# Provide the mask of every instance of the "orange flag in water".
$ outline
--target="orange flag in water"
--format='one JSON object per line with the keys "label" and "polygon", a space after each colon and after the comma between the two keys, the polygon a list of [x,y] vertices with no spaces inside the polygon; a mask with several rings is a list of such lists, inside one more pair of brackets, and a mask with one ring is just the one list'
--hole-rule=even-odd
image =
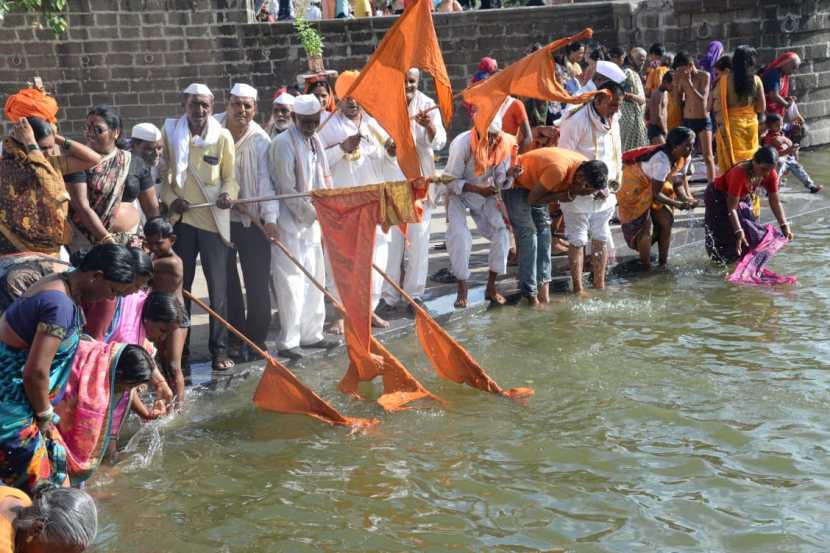
{"label": "orange flag in water", "polygon": [[356,427],[364,427],[373,426],[379,422],[375,419],[367,419],[347,417],[343,416],[333,407],[318,396],[304,384],[288,369],[272,357],[266,366],[252,400],[258,408],[289,414],[304,414],[318,419],[329,424]]}
{"label": "orange flag in water", "polygon": [[414,0],[386,34],[352,86],[345,95],[353,97],[369,114],[375,118],[396,143],[398,164],[406,177],[411,180],[422,175],[412,133],[404,87],[406,71],[415,67],[432,75],[435,86],[437,102],[447,127],[452,116],[452,94],[451,85],[433,24],[431,9],[431,0]]}
{"label": "orange flag in water", "polygon": [[416,331],[421,344],[434,369],[441,378],[464,384],[488,392],[501,395],[517,401],[523,401],[536,392],[530,388],[515,388],[508,390],[504,390],[486,374],[484,370],[461,345],[456,342],[430,315],[420,308],[416,308]]}
{"label": "orange flag in water", "polygon": [[383,376],[384,394],[378,401],[386,409],[392,411],[401,409],[406,403],[423,398],[437,398],[424,389],[402,364],[371,336],[371,276],[375,234],[378,224],[385,230],[395,225],[417,222],[420,216],[415,204],[417,196],[410,182],[396,182],[343,189],[314,191],[312,195],[330,264],[340,296],[345,318],[346,341],[350,365],[338,387],[341,391],[354,397],[360,397],[357,388],[359,382],[370,381],[379,375]]}
{"label": "orange flag in water", "polygon": [[[480,137],[485,137],[490,123],[509,95],[566,103],[584,103],[598,93],[592,92],[572,97],[557,79],[553,57],[553,52],[562,48],[573,42],[592,37],[592,30],[588,28],[576,35],[555,41],[528,55],[486,79],[471,86],[462,93],[465,101],[474,107],[474,126]],[[486,150],[486,140],[479,140],[476,149],[477,172],[482,172],[486,167],[478,161],[486,159],[486,151],[478,152],[479,147]]]}

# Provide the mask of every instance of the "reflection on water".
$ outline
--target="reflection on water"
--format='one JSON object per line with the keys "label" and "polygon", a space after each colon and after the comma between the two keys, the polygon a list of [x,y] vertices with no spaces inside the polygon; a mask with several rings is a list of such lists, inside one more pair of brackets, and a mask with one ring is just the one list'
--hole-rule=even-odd
{"label": "reflection on water", "polygon": [[384,415],[374,405],[346,400],[335,391],[346,360],[336,356],[297,371],[304,380],[350,415],[381,417],[382,424],[366,434],[350,435],[346,429],[327,427],[308,418],[257,412],[250,403],[256,377],[241,381],[230,391],[203,392],[178,419],[147,425],[131,439],[116,468],[101,470],[88,488],[100,501],[101,534],[96,552],[143,553],[172,552],[563,551],[592,552],[647,551],[826,552],[830,486],[827,416],[830,360],[826,315],[830,306],[829,219],[825,216],[795,226],[800,238],[777,257],[772,269],[799,276],[799,287],[788,289],[740,288],[724,283],[724,270],[711,266],[701,253],[679,260],[671,273],[613,282],[611,289],[584,302],[564,297],[541,312],[515,307],[489,312],[449,327],[503,386],[531,385],[537,390],[528,407],[436,379],[410,336],[388,344],[431,391],[449,401],[449,406]]}

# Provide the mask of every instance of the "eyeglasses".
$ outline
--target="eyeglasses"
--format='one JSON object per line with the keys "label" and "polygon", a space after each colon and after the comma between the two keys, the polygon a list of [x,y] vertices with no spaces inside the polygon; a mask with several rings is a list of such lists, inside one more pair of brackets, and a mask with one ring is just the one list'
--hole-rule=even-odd
{"label": "eyeglasses", "polygon": [[91,131],[100,136],[110,131],[112,129],[107,128],[107,127],[95,126],[89,126],[89,124],[86,128],[87,131]]}

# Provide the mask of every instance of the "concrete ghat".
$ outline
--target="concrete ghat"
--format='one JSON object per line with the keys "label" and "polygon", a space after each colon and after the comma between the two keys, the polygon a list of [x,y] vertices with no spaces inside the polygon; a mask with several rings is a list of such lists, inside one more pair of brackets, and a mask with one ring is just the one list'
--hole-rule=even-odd
{"label": "concrete ghat", "polygon": [[[473,249],[471,266],[475,268],[470,281],[469,306],[463,310],[452,307],[455,299],[455,284],[439,284],[428,280],[425,298],[427,307],[442,325],[464,317],[475,316],[490,307],[484,298],[484,286],[487,275],[486,260],[489,243],[473,230]],[[194,306],[194,334],[192,343],[195,347],[191,375],[192,385],[212,389],[223,389],[231,386],[234,382],[251,376],[263,363],[258,360],[239,365],[230,371],[212,372],[207,357],[207,315],[198,312]],[[794,222],[796,227],[807,217],[816,217],[819,213],[830,210],[830,202],[824,194],[810,194],[793,178],[782,185],[782,201],[789,220]],[[671,257],[701,253],[704,247],[703,207],[689,213],[678,213],[673,233]],[[616,249],[609,263],[609,284],[614,287],[614,280],[623,274],[627,278],[636,277],[639,264],[636,253],[625,245],[619,226],[612,227]],[[440,208],[433,213],[429,274],[449,265],[446,251],[434,248],[444,242],[446,223],[444,210]],[[553,293],[566,293],[570,289],[567,256],[553,257],[553,280],[551,284]],[[414,328],[414,320],[408,316],[391,321],[391,328],[375,332],[375,336],[383,341],[410,333]],[[502,293],[514,304],[520,300],[515,267],[509,267],[508,272],[498,283]],[[330,351],[308,351],[308,357],[289,367],[302,367],[310,365],[323,356],[343,356],[345,369],[345,351],[343,347]],[[695,183],[691,187],[695,196],[702,199],[705,183]],[[761,218],[765,222],[776,222],[765,203]],[[206,290],[195,290],[206,298]],[[470,228],[475,229],[474,224],[469,220]],[[205,286],[201,279],[196,285]]]}

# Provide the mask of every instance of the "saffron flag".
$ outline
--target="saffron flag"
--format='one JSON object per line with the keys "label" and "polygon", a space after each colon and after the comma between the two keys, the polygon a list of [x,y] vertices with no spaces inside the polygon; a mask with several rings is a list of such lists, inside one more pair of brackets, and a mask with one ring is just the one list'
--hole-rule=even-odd
{"label": "saffron flag", "polygon": [[378,224],[385,230],[395,225],[417,222],[421,216],[415,204],[418,195],[425,193],[427,187],[419,187],[416,192],[408,181],[333,190],[329,189],[314,191],[312,195],[334,279],[340,293],[345,322],[347,349],[350,362],[349,367],[338,387],[341,391],[354,397],[360,397],[357,387],[359,382],[370,381],[379,375],[383,377],[384,393],[378,401],[387,411],[401,410],[404,404],[423,398],[438,399],[423,388],[404,366],[371,336],[371,276],[375,234]]}
{"label": "saffron flag", "polygon": [[416,67],[432,75],[434,81],[438,106],[447,127],[452,116],[452,95],[451,84],[433,25],[430,0],[415,0],[404,12],[386,34],[354,83],[344,97],[351,96],[373,117],[395,141],[399,166],[406,177],[412,179],[421,176],[420,164],[412,134],[405,93],[405,74],[411,68]]}
{"label": "saffron flag", "polygon": [[276,360],[270,357],[253,397],[254,404],[259,408],[283,413],[308,415],[329,424],[356,427],[369,427],[378,423],[377,419],[367,419],[347,417],[343,416],[333,407],[318,396],[298,379],[292,372]]}
{"label": "saffron flag", "polygon": [[[557,79],[553,57],[553,52],[562,48],[573,42],[592,37],[592,30],[588,28],[576,35],[555,41],[521,59],[486,79],[467,88],[462,94],[465,101],[474,108],[474,126],[479,137],[486,137],[489,125],[509,95],[524,97],[566,103],[583,103],[598,93],[592,92],[572,97]],[[486,159],[486,152],[475,151],[478,172],[487,168],[478,161]],[[486,149],[486,140],[478,140],[477,150],[481,148]]]}
{"label": "saffron flag", "polygon": [[416,331],[423,349],[433,367],[440,377],[458,383],[463,383],[480,390],[504,396],[517,401],[524,401],[535,393],[533,389],[524,387],[505,390],[489,377],[484,370],[461,345],[456,342],[427,312],[420,308],[416,308]]}

